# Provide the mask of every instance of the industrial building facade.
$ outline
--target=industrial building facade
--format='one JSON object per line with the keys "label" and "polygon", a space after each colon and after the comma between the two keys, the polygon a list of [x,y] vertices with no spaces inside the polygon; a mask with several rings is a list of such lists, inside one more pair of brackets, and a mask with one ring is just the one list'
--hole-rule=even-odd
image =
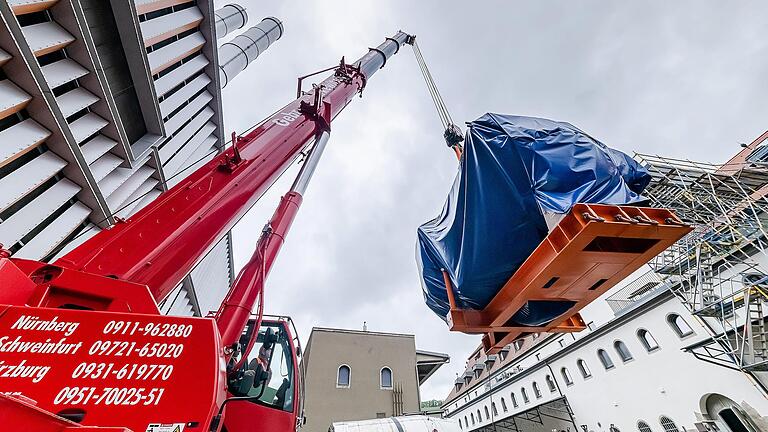
{"label": "industrial building facade", "polygon": [[310,432],[327,432],[333,422],[362,420],[420,413],[420,399],[419,386],[424,382],[440,367],[450,360],[446,354],[417,350],[414,335],[353,330],[322,328],[313,328],[302,360],[305,373],[305,400],[304,405],[306,424],[301,428]]}
{"label": "industrial building facade", "polygon": [[[242,6],[228,5],[215,12],[212,0],[11,0],[0,2],[0,214],[0,242],[17,257],[48,261],[57,259],[105,227],[131,216],[222,150],[226,142],[221,109],[221,83],[217,40],[246,25],[247,15]],[[231,242],[230,234],[221,239],[160,307],[164,313],[179,315],[204,315],[217,306],[233,278]],[[251,37],[238,53],[224,59],[232,77],[282,34],[282,23],[272,18],[266,31],[254,27],[261,37]]]}

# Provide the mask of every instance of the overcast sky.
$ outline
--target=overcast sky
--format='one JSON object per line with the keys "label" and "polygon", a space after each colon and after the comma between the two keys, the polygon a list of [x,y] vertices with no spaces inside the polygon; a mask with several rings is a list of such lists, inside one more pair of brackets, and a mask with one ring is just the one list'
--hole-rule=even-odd
{"label": "overcast sky", "polygon": [[[284,36],[223,91],[226,129],[243,131],[295,97],[296,77],[335,64],[343,55],[353,60],[400,29],[415,35],[455,121],[460,124],[490,112],[546,117],[571,122],[608,145],[629,152],[649,153],[719,163],[768,128],[766,89],[768,82],[768,2],[760,1],[621,1],[383,1],[239,1],[248,11],[251,26],[270,15],[280,18],[286,27]],[[267,285],[267,311],[293,316],[305,344],[312,326],[360,329],[366,320],[369,330],[416,334],[417,348],[448,353],[453,359],[422,387],[423,400],[447,396],[457,372],[463,372],[466,357],[479,343],[479,338],[449,332],[443,322],[424,305],[415,260],[416,228],[439,213],[458,167],[454,155],[444,146],[440,124],[410,49],[404,49],[371,80],[361,100],[355,100],[334,122],[330,143]],[[291,169],[234,229],[235,261],[238,270],[249,257],[259,233],[297,170]]]}

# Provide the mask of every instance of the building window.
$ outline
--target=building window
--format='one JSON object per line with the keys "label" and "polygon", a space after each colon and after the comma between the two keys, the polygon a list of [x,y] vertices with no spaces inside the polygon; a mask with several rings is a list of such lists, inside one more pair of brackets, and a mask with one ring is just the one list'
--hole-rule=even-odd
{"label": "building window", "polygon": [[521,392],[524,404],[525,403],[529,403],[529,401],[530,401],[525,388],[521,388]]}
{"label": "building window", "polygon": [[583,378],[587,378],[591,377],[591,373],[585,361],[581,359],[580,358],[577,362],[577,366]]}
{"label": "building window", "polygon": [[552,393],[556,392],[557,388],[556,389],[556,385],[553,379],[550,375],[546,375],[545,380],[550,391]]}
{"label": "building window", "polygon": [[688,324],[680,315],[676,314],[671,314],[667,316],[667,321],[670,326],[679,338],[684,338],[693,334],[694,332]]}
{"label": "building window", "polygon": [[648,352],[652,352],[660,348],[658,344],[652,335],[648,331],[644,329],[639,329],[637,333],[638,338]]}
{"label": "building window", "polygon": [[489,420],[490,418],[488,406],[485,406],[484,408],[485,416],[486,420]]}
{"label": "building window", "polygon": [[513,391],[510,395],[513,406],[513,408],[517,408],[518,407],[518,403],[516,399],[516,396]]}
{"label": "building window", "polygon": [[573,385],[574,382],[570,373],[566,367],[562,367],[561,372],[562,375],[565,382],[567,386]]}
{"label": "building window", "polygon": [[342,365],[338,367],[337,376],[337,381],[336,386],[340,388],[349,388],[351,379],[351,368],[347,365]]}
{"label": "building window", "polygon": [[393,385],[392,373],[391,368],[385,367],[380,370],[380,385],[382,389],[392,389]]}
{"label": "building window", "polygon": [[542,395],[539,387],[537,383],[537,382],[534,381],[532,385],[535,397],[538,399],[542,397]]}
{"label": "building window", "polygon": [[637,427],[639,432],[653,432],[648,423],[640,419],[637,423]]}
{"label": "building window", "polygon": [[470,413],[470,416],[472,425],[476,424],[475,423],[475,418],[473,413]]}
{"label": "building window", "polygon": [[493,417],[498,416],[498,412],[496,407],[495,402],[492,402],[491,406],[492,410]]}
{"label": "building window", "polygon": [[[478,423],[482,422],[482,418],[480,410],[478,409],[476,413],[477,414],[478,422]],[[487,408],[486,409],[487,411]]]}
{"label": "building window", "polygon": [[664,416],[660,416],[660,423],[664,431],[665,432],[679,432],[679,430],[673,420],[668,417]]}
{"label": "building window", "polygon": [[632,355],[627,346],[624,342],[620,341],[614,341],[614,347],[621,359],[625,363],[633,359]]}
{"label": "building window", "polygon": [[463,426],[461,421],[460,418],[458,423],[459,423],[460,430],[463,430]]}
{"label": "building window", "polygon": [[466,415],[464,418],[464,424],[465,428],[468,428],[469,427],[468,418]]}
{"label": "building window", "polygon": [[523,344],[523,340],[521,339],[519,339],[515,341],[514,340],[513,345],[515,352],[519,351],[522,348]]}
{"label": "building window", "polygon": [[502,406],[503,412],[507,412],[508,410],[506,403],[504,398],[502,397],[500,402]]}
{"label": "building window", "polygon": [[615,368],[614,364],[610,358],[610,357],[606,351],[600,348],[597,352],[599,359],[606,370],[609,370]]}

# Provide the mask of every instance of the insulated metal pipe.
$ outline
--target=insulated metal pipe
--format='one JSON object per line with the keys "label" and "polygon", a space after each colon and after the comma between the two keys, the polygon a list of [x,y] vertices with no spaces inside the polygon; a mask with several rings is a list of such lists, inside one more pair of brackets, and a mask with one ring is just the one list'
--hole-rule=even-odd
{"label": "insulated metal pipe", "polygon": [[244,70],[253,61],[273,43],[279,39],[283,33],[283,26],[281,21],[273,17],[266,17],[257,25],[252,27],[223,45],[219,49],[219,71],[221,86],[224,87],[238,74]]}
{"label": "insulated metal pipe", "polygon": [[242,28],[246,25],[248,18],[245,8],[237,4],[231,3],[233,4],[228,4],[215,11],[215,22],[216,36],[219,40],[233,31]]}

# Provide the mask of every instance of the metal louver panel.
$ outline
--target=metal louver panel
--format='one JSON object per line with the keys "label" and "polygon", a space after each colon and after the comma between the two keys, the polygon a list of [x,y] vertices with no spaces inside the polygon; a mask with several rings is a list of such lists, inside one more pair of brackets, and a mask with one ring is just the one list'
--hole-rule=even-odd
{"label": "metal louver panel", "polygon": [[39,260],[43,258],[55,249],[73,232],[86,220],[91,211],[88,207],[79,202],[77,202],[54,220],[13,255],[17,257]]}
{"label": "metal louver panel", "polygon": [[125,202],[129,196],[135,192],[142,184],[146,180],[155,172],[151,167],[145,165],[139,168],[135,171],[117,188],[107,197],[106,201],[112,211],[116,213],[121,204]]}
{"label": "metal louver panel", "polygon": [[[160,148],[159,155],[162,163],[166,162],[188,142],[191,138],[197,134],[199,130],[205,126],[215,129],[215,125],[210,122],[207,126],[206,123],[214,114],[213,110],[209,107],[205,107],[198,115],[193,118],[177,133]],[[206,133],[210,134],[212,130]]]}
{"label": "metal louver panel", "polygon": [[229,249],[227,238],[225,237],[217,243],[208,255],[190,272],[190,276],[200,308],[201,313],[204,317],[209,311],[215,311],[230,287]]}
{"label": "metal louver panel", "polygon": [[10,246],[15,244],[36,227],[55,211],[76,195],[80,191],[80,187],[65,178],[58,182],[45,191],[7,219],[0,223],[0,243]]}
{"label": "metal louver panel", "polygon": [[77,143],[79,144],[89,137],[93,135],[109,124],[108,121],[94,113],[89,112],[89,113],[70,123],[70,129]]}
{"label": "metal louver panel", "polygon": [[156,199],[162,192],[156,189],[152,190],[146,194],[130,212],[131,215],[134,214]]}
{"label": "metal louver panel", "polygon": [[70,241],[53,257],[51,261],[54,261],[63,256],[70,251],[84,242],[95,234],[101,230],[98,227],[92,223],[90,223],[84,228]]}
{"label": "metal louver panel", "polygon": [[7,0],[15,15],[21,15],[31,13],[44,11],[56,4],[58,0]]}
{"label": "metal louver panel", "polygon": [[83,87],[78,87],[63,94],[57,97],[57,101],[64,117],[68,117],[90,106],[99,101],[98,97],[94,95]]}
{"label": "metal louver panel", "polygon": [[179,111],[165,123],[166,129],[166,133],[170,135],[175,134],[180,129],[182,125],[205,107],[214,98],[209,92],[205,91],[198,96]]}
{"label": "metal louver panel", "polygon": [[207,86],[212,80],[205,74],[200,74],[191,81],[165,99],[159,104],[162,117],[167,117],[172,112],[178,108],[187,101],[194,95]]}
{"label": "metal louver panel", "polygon": [[165,69],[197,51],[201,49],[205,43],[205,39],[201,32],[197,32],[180,39],[168,45],[148,53],[148,58],[150,67],[152,74],[157,74]]}
{"label": "metal louver panel", "polygon": [[116,169],[122,163],[122,159],[106,152],[105,154],[92,163],[90,165],[93,177],[98,182],[99,182]]}
{"label": "metal louver panel", "polygon": [[164,304],[163,304],[160,312],[166,315],[177,316],[194,316],[194,309],[188,293],[182,284],[181,284],[169,294]]}
{"label": "metal louver panel", "polygon": [[4,130],[0,131],[0,168],[42,143],[51,133],[32,119],[27,119],[19,123]]}
{"label": "metal louver panel", "polygon": [[197,7],[193,7],[184,9],[142,22],[140,26],[144,44],[148,47],[188,30],[196,28],[203,19],[203,15]]}
{"label": "metal louver panel", "polygon": [[9,61],[12,57],[12,56],[5,51],[1,49],[0,50],[0,67],[2,66]]}
{"label": "metal louver panel", "polygon": [[117,144],[115,141],[108,138],[103,135],[98,135],[81,145],[81,150],[86,161],[89,165],[113,148]]}
{"label": "metal louver panel", "polygon": [[122,203],[118,207],[120,210],[116,212],[116,215],[125,218],[132,214],[134,210],[138,210],[138,207],[144,197],[158,185],[159,181],[150,177],[141,184],[139,188],[134,192]]}
{"label": "metal louver panel", "polygon": [[89,71],[73,60],[68,58],[66,58],[41,67],[44,76],[49,85],[52,89],[77,79],[88,74]]}
{"label": "metal louver panel", "polygon": [[217,142],[217,138],[214,134],[204,138],[204,140],[196,147],[191,144],[188,146],[191,154],[185,159],[182,154],[172,158],[164,167],[168,184],[171,187],[181,181],[184,177],[215,156],[216,152],[212,147]]}
{"label": "metal louver panel", "polygon": [[55,22],[51,21],[29,25],[21,28],[24,36],[30,48],[37,57],[57,51],[65,47],[74,41],[75,38]]}
{"label": "metal louver panel", "polygon": [[154,82],[155,87],[158,97],[164,95],[190,77],[204,68],[210,63],[204,55],[200,54],[163,76],[158,78]]}
{"label": "metal louver panel", "polygon": [[32,97],[21,89],[8,79],[0,81],[0,119],[5,118],[20,111],[25,108],[28,103],[32,100]]}
{"label": "metal louver panel", "polygon": [[0,212],[5,210],[24,196],[58,173],[62,169],[66,166],[66,161],[61,159],[51,152],[47,151],[39,156],[24,164],[4,177],[0,179]]}
{"label": "metal louver panel", "polygon": [[187,3],[191,0],[134,0],[137,12],[140,15],[166,8],[181,4]]}

